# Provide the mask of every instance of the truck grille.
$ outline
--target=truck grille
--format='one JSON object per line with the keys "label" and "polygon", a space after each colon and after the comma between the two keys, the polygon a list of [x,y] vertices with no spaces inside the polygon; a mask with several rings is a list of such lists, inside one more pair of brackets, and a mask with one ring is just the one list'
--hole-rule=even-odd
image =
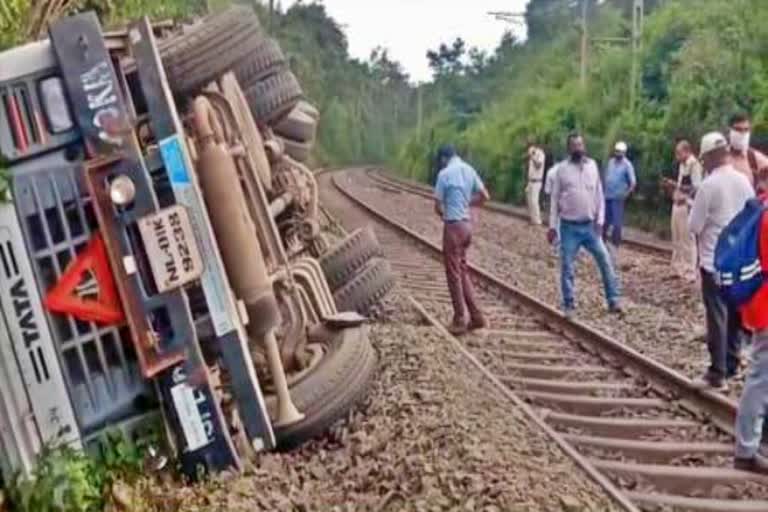
{"label": "truck grille", "polygon": [[[107,424],[146,412],[151,405],[151,393],[141,375],[127,328],[104,327],[90,322],[82,322],[70,316],[48,313],[57,351],[80,426],[84,434],[90,433]],[[21,222],[28,250],[31,257],[38,286],[43,293],[54,286],[69,264],[88,242],[96,226],[91,207],[75,167],[71,165],[32,173],[14,174],[14,198]]]}
{"label": "truck grille", "polygon": [[52,441],[79,444],[80,434],[43,310],[30,263],[27,258],[19,221],[13,206],[9,204],[1,204],[0,210],[0,464],[6,477],[18,470],[26,472],[31,468],[35,455],[44,443]]}

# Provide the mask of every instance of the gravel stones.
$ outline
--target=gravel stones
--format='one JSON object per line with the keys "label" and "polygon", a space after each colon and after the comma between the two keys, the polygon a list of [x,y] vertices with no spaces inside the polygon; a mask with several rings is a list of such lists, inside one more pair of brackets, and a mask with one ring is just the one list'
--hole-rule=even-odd
{"label": "gravel stones", "polygon": [[380,353],[380,371],[370,397],[361,411],[356,411],[325,438],[309,443],[293,453],[259,455],[241,475],[225,473],[204,483],[188,487],[175,483],[143,482],[138,485],[151,495],[158,510],[182,510],[189,512],[280,510],[311,511],[425,511],[440,510],[473,511],[607,511],[616,509],[601,491],[543,434],[505,399],[431,328],[411,324],[412,317],[399,318],[394,305],[408,304],[405,298],[394,292],[386,302],[389,323],[373,324],[370,337]]}
{"label": "gravel stones", "polygon": [[[639,351],[691,377],[698,376],[706,367],[708,358],[704,338],[704,315],[698,285],[687,283],[674,277],[668,261],[661,257],[623,248],[621,252],[619,276],[624,294],[626,314],[621,318],[607,314],[599,273],[592,259],[583,252],[576,266],[576,280],[577,318]],[[534,228],[524,221],[495,212],[475,209],[473,213],[475,226],[470,260],[555,307],[560,304],[558,256],[546,241],[544,228]],[[440,219],[433,213],[433,203],[425,198],[399,191],[389,192],[371,180],[362,172],[349,172],[337,176],[340,184],[393,219],[404,223],[432,241],[439,242],[442,231]],[[731,396],[738,396],[739,388],[731,390]]]}

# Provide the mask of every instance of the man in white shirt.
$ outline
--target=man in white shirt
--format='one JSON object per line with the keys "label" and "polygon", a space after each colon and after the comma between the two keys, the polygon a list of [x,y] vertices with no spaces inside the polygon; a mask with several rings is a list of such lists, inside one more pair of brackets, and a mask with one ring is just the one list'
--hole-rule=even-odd
{"label": "man in white shirt", "polygon": [[578,253],[583,246],[594,258],[602,277],[609,312],[616,314],[624,314],[620,302],[620,292],[616,276],[606,248],[601,238],[605,215],[605,204],[600,174],[595,161],[587,157],[584,139],[577,133],[572,133],[568,137],[569,158],[558,165],[557,175],[554,179],[551,199],[549,228],[547,239],[552,244],[558,235],[556,229],[559,223],[561,250],[561,287],[564,314],[569,318],[573,316],[575,308],[574,285],[575,264]]}
{"label": "man in white shirt", "polygon": [[529,142],[527,153],[527,173],[526,198],[531,225],[541,225],[540,196],[544,176],[545,154],[542,149],[537,146],[532,142]]}
{"label": "man in white shirt", "polygon": [[696,194],[689,219],[689,230],[697,237],[703,298],[706,311],[707,341],[711,362],[709,369],[697,383],[700,387],[710,387],[722,391],[727,389],[727,380],[736,374],[740,360],[742,332],[738,311],[727,304],[721,296],[715,277],[714,254],[720,233],[743,208],[746,202],[754,196],[754,190],[748,178],[732,166],[729,154],[730,148],[724,136],[717,131],[704,136],[701,143],[701,156],[707,177],[703,181]]}

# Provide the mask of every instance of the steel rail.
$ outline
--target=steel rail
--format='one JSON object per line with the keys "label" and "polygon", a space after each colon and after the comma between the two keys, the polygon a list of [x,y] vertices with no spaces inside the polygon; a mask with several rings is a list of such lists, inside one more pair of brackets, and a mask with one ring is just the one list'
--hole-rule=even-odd
{"label": "steel rail", "polygon": [[[387,173],[377,168],[366,168],[366,175],[374,181],[408,193],[432,199],[433,194],[430,188],[423,184]],[[672,248],[660,241],[656,242],[649,240],[641,240],[625,234],[622,242],[633,249],[665,257],[672,257]],[[518,219],[528,221],[528,214],[516,208],[506,204],[490,201],[485,204],[482,208],[486,210],[505,215]],[[543,222],[547,223],[546,217]]]}
{"label": "steel rail", "polygon": [[[512,299],[526,309],[533,310],[536,318],[551,334],[561,336],[576,345],[589,347],[585,353],[599,353],[637,381],[650,381],[650,388],[662,394],[669,405],[678,404],[698,419],[693,424],[703,426],[708,418],[723,431],[732,435],[737,406],[734,401],[718,394],[696,388],[688,378],[580,322],[567,319],[557,310],[470,262],[468,266],[475,278]],[[622,465],[588,458],[578,453],[576,446],[613,447],[621,444],[624,449],[642,451],[647,455],[669,459],[690,449],[693,453],[717,453],[729,455],[730,451],[726,445],[687,443],[657,443],[651,448],[648,442],[615,442],[597,437],[561,434],[548,425],[547,434],[551,432],[558,445],[599,484],[613,497],[610,488],[604,486],[605,473],[634,471],[649,478],[663,478],[663,471],[670,471],[669,467],[655,467],[648,465]],[[611,389],[611,384],[600,381],[579,383],[569,391],[563,391],[558,379],[516,378],[496,377],[464,347],[463,352],[473,364],[489,375],[495,386],[505,388],[504,395],[516,404],[523,403],[521,409],[539,424],[553,421],[559,425],[584,421],[584,416],[551,412],[538,416],[509,386],[523,382],[523,393],[528,399],[550,401],[557,399],[566,407],[609,407],[622,400],[577,397],[572,400],[561,396],[570,392],[579,393],[585,389],[594,388]],[[339,193],[376,220],[415,242],[426,253],[438,260],[442,254],[441,247],[356,197],[334,174],[328,178]],[[688,503],[696,510],[718,510],[743,511],[766,506],[764,501],[741,501],[701,500],[664,495],[663,482],[661,492],[653,496],[681,504]],[[736,479],[749,477],[744,473],[717,466],[722,477],[713,477],[714,468],[693,468],[683,477],[701,484],[709,478]],[[608,418],[604,422],[598,417],[590,422],[595,429],[626,429],[629,422]],[[637,495],[627,491],[622,498],[640,504],[654,499],[649,495]],[[451,335],[422,307],[417,307],[421,314],[445,336]],[[629,406],[652,407],[652,399],[628,399]],[[557,365],[518,365],[537,371],[556,371]],[[643,428],[666,428],[664,420],[644,420]],[[681,475],[672,468],[672,479],[679,479]],[[521,353],[508,352],[508,356],[519,358]],[[690,422],[675,420],[678,427]],[[463,344],[451,336],[453,343]]]}

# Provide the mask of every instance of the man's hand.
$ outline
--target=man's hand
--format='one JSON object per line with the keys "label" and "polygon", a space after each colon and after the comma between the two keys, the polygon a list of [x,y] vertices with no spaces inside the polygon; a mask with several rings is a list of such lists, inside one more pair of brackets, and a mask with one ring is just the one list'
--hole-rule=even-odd
{"label": "man's hand", "polygon": [[441,203],[439,201],[435,201],[434,210],[437,216],[439,216],[441,219],[443,216],[443,211]]}
{"label": "man's hand", "polygon": [[596,223],[594,223],[594,226],[595,232],[599,238],[603,236],[604,225]]}
{"label": "man's hand", "polygon": [[487,190],[483,187],[476,193],[472,196],[470,202],[470,206],[475,206],[473,207],[481,206],[489,200],[490,200],[490,196]]}
{"label": "man's hand", "polygon": [[557,230],[552,228],[549,228],[547,232],[547,240],[549,244],[554,244],[557,238]]}

